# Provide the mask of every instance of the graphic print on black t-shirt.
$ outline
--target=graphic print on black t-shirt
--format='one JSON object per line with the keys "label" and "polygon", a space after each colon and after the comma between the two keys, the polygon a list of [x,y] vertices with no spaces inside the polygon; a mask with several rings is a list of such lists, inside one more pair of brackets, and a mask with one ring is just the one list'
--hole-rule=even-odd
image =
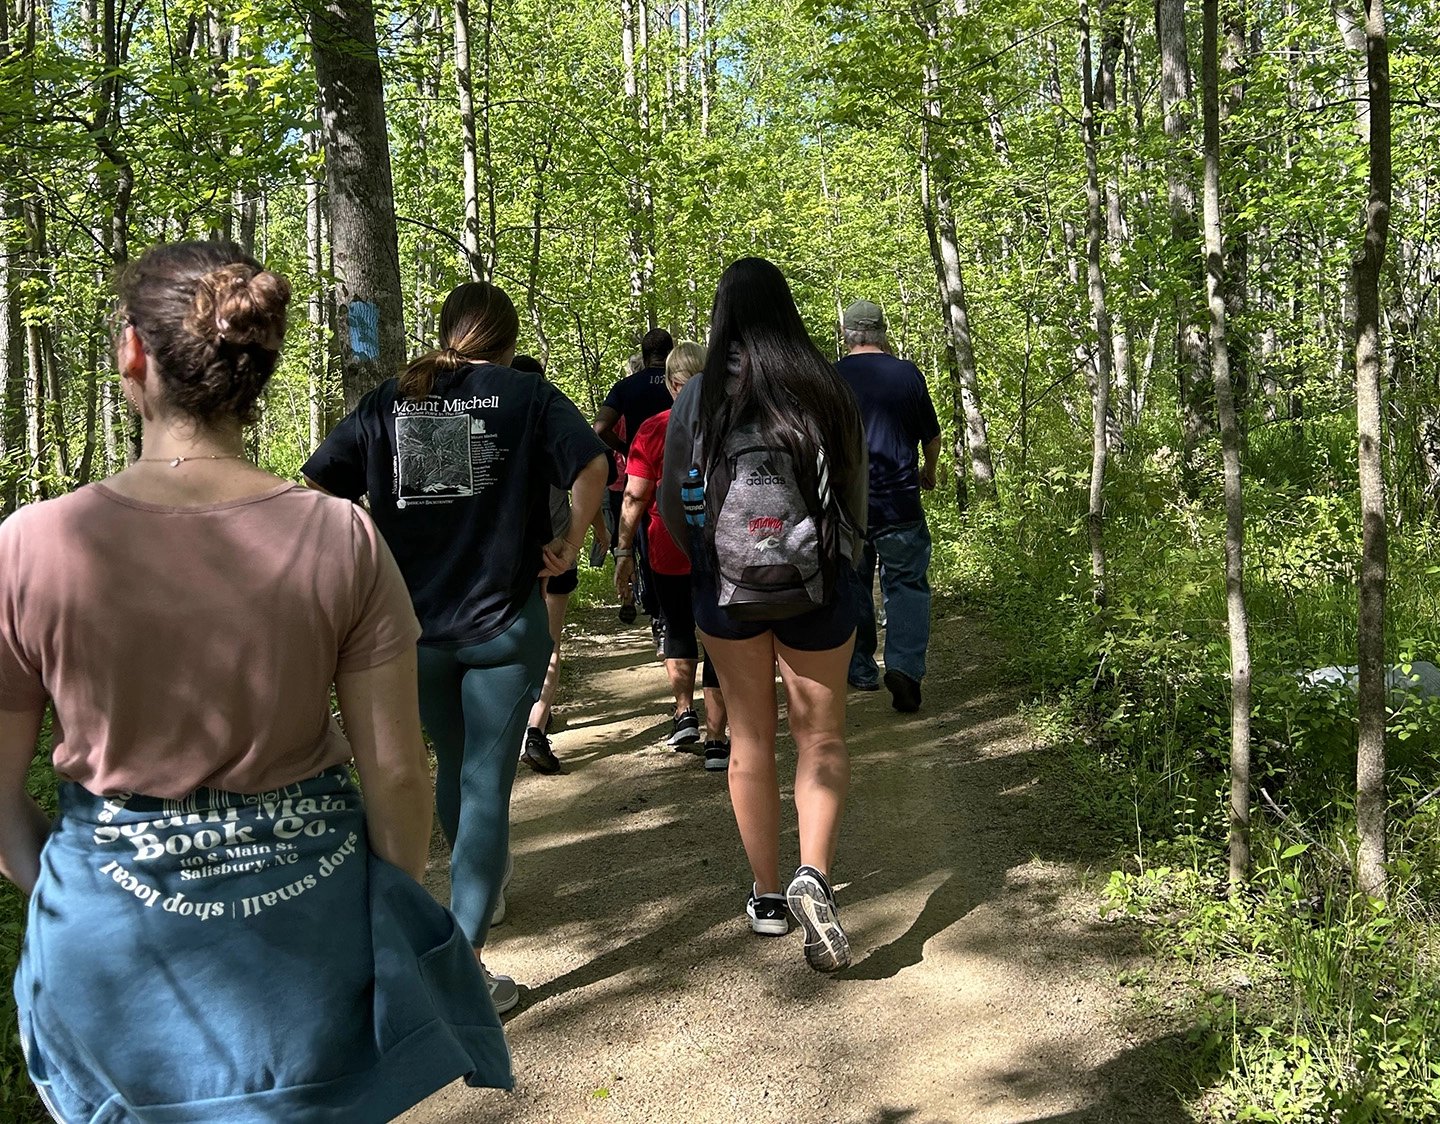
{"label": "graphic print on black t-shirt", "polygon": [[607,450],[571,401],[539,376],[488,363],[462,367],[423,399],[404,398],[394,378],[367,394],[352,413],[339,423],[303,468],[305,476],[332,493],[354,499],[367,494],[371,513],[404,576],[424,632],[421,643],[479,643],[496,635],[511,623],[536,586],[542,548],[556,533],[549,503],[551,489],[569,490],[580,470]]}
{"label": "graphic print on black t-shirt", "polygon": [[397,508],[423,503],[441,503],[480,494],[495,482],[505,451],[487,428],[486,421],[467,412],[453,412],[458,407],[498,407],[498,396],[477,401],[447,400],[433,397],[415,401],[405,400],[394,402],[396,443],[395,478]]}

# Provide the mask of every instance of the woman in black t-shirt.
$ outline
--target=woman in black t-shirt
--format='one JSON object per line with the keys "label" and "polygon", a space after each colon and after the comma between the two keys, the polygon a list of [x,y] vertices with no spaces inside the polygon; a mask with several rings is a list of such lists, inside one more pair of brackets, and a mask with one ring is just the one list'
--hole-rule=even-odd
{"label": "woman in black t-shirt", "polygon": [[[451,844],[451,906],[479,956],[501,889],[509,842],[509,801],[526,714],[540,694],[552,645],[539,577],[563,574],[572,566],[608,480],[607,449],[569,399],[539,375],[512,370],[519,321],[509,296],[489,282],[470,282],[453,289],[440,311],[440,349],[413,361],[400,376],[376,387],[332,432],[303,468],[308,483],[353,500],[368,496],[371,514],[399,563],[423,629],[419,647],[420,708],[437,756],[436,801],[441,824]],[[549,512],[550,487],[572,490],[570,528],[554,535]],[[493,1000],[502,1013],[519,1001],[514,980],[486,972]]]}

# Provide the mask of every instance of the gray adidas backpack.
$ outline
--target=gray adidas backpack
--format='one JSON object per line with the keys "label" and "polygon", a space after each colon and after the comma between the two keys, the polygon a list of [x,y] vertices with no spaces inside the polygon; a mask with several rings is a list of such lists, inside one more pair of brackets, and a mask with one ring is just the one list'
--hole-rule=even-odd
{"label": "gray adidas backpack", "polygon": [[838,513],[835,509],[823,452],[817,460],[818,490],[800,483],[790,451],[767,441],[756,426],[742,426],[732,432],[721,455],[714,458],[704,479],[703,516],[692,492],[687,509],[700,517],[686,520],[703,527],[716,582],[718,604],[738,620],[776,620],[804,614],[832,601],[838,568]]}

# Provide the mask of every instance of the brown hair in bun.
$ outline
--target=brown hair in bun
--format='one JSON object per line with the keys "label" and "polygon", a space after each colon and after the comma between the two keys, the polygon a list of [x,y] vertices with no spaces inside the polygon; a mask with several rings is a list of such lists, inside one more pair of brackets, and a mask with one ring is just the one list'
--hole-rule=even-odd
{"label": "brown hair in bun", "polygon": [[292,290],[285,277],[268,271],[233,243],[199,241],[153,246],[122,272],[117,285],[123,315],[136,331],[159,372],[165,400],[176,411],[208,426],[234,418],[245,424],[254,421],[256,405],[275,368],[286,327],[286,311]]}

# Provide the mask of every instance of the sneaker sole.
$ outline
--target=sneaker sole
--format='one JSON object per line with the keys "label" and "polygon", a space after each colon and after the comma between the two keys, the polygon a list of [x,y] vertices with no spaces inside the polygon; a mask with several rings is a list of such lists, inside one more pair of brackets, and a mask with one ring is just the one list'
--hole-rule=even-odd
{"label": "sneaker sole", "polygon": [[781,936],[788,934],[790,927],[789,922],[782,920],[758,919],[751,917],[750,926],[753,932],[760,935]]}
{"label": "sneaker sole", "polygon": [[729,757],[718,759],[705,759],[704,766],[706,771],[724,771],[728,770],[729,762]]}
{"label": "sneaker sole", "polygon": [[672,734],[667,741],[667,744],[673,747],[675,746],[695,744],[701,740],[701,736],[699,730],[687,730]]}
{"label": "sneaker sole", "polygon": [[848,940],[822,887],[811,878],[801,878],[792,882],[787,892],[787,900],[791,911],[805,930],[804,950],[807,961],[813,969],[823,972],[835,971],[850,965],[850,954]]}

